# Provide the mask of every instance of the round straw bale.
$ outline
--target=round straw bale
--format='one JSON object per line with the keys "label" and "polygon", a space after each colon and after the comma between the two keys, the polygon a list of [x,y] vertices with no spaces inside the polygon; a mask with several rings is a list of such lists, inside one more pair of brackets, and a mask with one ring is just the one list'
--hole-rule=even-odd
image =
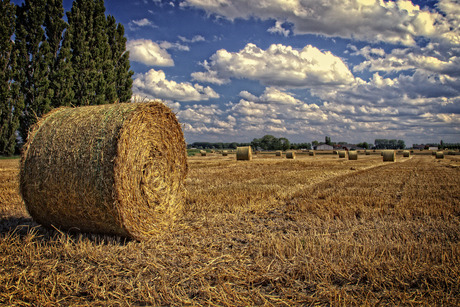
{"label": "round straw bale", "polygon": [[395,160],[395,151],[393,150],[384,150],[383,152],[382,150],[383,161],[386,162],[394,162]]}
{"label": "round straw bale", "polygon": [[186,146],[180,124],[171,110],[160,102],[126,103],[75,108],[61,107],[47,114],[32,128],[22,153],[20,172],[20,190],[28,211],[35,221],[47,227],[54,226],[64,229],[123,236],[141,240],[147,238],[171,224],[181,211],[185,201],[185,179],[188,167],[187,163]]}
{"label": "round straw bale", "polygon": [[222,152],[222,156],[228,156],[228,152],[225,150],[223,151]]}
{"label": "round straw bale", "polygon": [[358,152],[356,151],[349,151],[348,154],[348,160],[358,160]]}
{"label": "round straw bale", "polygon": [[286,152],[286,158],[289,159],[295,159],[296,157],[296,155],[294,151],[290,151]]}
{"label": "round straw bale", "polygon": [[410,151],[406,150],[404,151],[403,152],[403,157],[410,157]]}
{"label": "round straw bale", "polygon": [[345,158],[346,156],[346,151],[339,151],[339,158]]}
{"label": "round straw bale", "polygon": [[206,156],[207,154],[208,153],[204,150],[200,150],[201,157],[202,156]]}
{"label": "round straw bale", "polygon": [[243,147],[237,147],[237,149],[236,156],[237,160],[252,160],[252,150],[251,146],[247,146]]}
{"label": "round straw bale", "polygon": [[313,151],[309,151],[309,156],[315,156],[315,152],[312,150]]}
{"label": "round straw bale", "polygon": [[276,151],[276,156],[282,156],[282,151]]}
{"label": "round straw bale", "polygon": [[370,151],[366,150],[365,153],[365,155],[370,155],[371,154]]}
{"label": "round straw bale", "polygon": [[442,151],[437,151],[436,154],[436,159],[444,159],[444,152]]}

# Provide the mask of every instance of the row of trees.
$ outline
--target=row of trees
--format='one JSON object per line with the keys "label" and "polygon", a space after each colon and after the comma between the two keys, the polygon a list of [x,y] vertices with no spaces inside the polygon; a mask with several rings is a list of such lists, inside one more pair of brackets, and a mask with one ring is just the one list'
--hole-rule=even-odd
{"label": "row of trees", "polygon": [[[374,143],[374,147],[373,145],[366,142],[363,142],[356,144],[357,147],[367,149],[373,148],[378,149],[405,149],[405,143],[403,140],[387,139],[376,139]],[[333,145],[349,145],[349,144],[345,142],[341,142],[335,143],[336,142],[331,142],[331,138],[328,136],[325,137],[325,142],[321,143],[317,141],[313,141],[312,144],[315,146],[322,144]]]}
{"label": "row of trees", "polygon": [[66,13],[68,23],[63,20],[64,12],[62,0],[26,0],[20,7],[7,0],[1,0],[0,6],[0,154],[7,155],[14,153],[18,140],[16,133],[18,130],[21,142],[26,139],[30,126],[34,124],[38,118],[52,109],[61,106],[74,106],[104,104],[119,101],[128,101],[132,95],[132,76],[123,25],[117,24],[114,17],[105,15],[104,0],[75,0],[70,11]]}
{"label": "row of trees", "polygon": [[[255,149],[270,150],[308,149],[312,149],[312,145],[317,146],[321,144],[336,145],[341,145],[345,146],[350,144],[343,142],[336,143],[331,141],[330,137],[326,136],[324,144],[317,141],[313,141],[312,144],[308,143],[292,143],[286,138],[277,138],[272,135],[266,135],[261,138],[256,138],[250,143],[224,143],[196,142],[189,145],[189,148],[212,149],[235,149],[239,146],[251,146]],[[368,149],[372,148],[379,149],[405,149],[405,142],[402,140],[376,139],[375,144],[371,144],[364,142],[353,145],[362,148]]]}
{"label": "row of trees", "polygon": [[394,139],[388,140],[390,139],[376,139],[374,143],[375,149],[404,149],[406,148],[405,143],[403,140],[398,140]]}
{"label": "row of trees", "polygon": [[311,143],[292,143],[286,138],[277,138],[271,135],[266,135],[259,139],[255,138],[251,143],[240,143],[234,142],[230,143],[216,142],[218,143],[204,142],[195,142],[188,145],[188,148],[211,149],[235,149],[241,146],[251,146],[255,149],[272,150],[278,150],[301,149],[311,149]]}

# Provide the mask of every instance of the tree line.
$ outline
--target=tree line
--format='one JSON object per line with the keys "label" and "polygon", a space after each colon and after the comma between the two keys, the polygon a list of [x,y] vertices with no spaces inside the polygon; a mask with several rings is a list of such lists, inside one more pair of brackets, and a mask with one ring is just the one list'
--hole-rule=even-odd
{"label": "tree line", "polygon": [[248,143],[241,143],[233,142],[229,143],[217,142],[214,143],[210,142],[196,142],[188,144],[188,148],[211,149],[235,149],[241,146],[251,146],[254,150],[258,149],[267,150],[278,150],[301,149],[311,149],[311,143],[292,143],[286,138],[277,138],[271,135],[266,135],[259,139],[255,138],[252,142]]}
{"label": "tree line", "polygon": [[105,15],[104,0],[74,0],[70,11],[66,12],[67,22],[63,19],[64,15],[62,0],[25,0],[22,5],[16,5],[7,0],[0,0],[0,155],[12,155],[26,139],[29,129],[40,117],[54,108],[62,106],[72,106],[93,105],[128,101],[132,95],[132,76],[123,25],[117,22],[113,16]]}
{"label": "tree line", "polygon": [[195,142],[188,145],[188,148],[213,149],[235,149],[240,146],[251,146],[255,150],[259,149],[266,150],[278,150],[301,149],[312,149],[312,146],[317,146],[322,144],[335,145],[342,145],[344,146],[351,145],[367,149],[373,148],[374,149],[405,149],[406,147],[404,140],[376,139],[374,144],[370,144],[366,142],[362,142],[355,145],[344,142],[331,142],[331,138],[326,135],[324,144],[315,140],[311,143],[306,142],[304,143],[292,143],[285,137],[278,138],[272,135],[266,135],[261,138],[255,138],[249,143],[235,143],[237,142],[227,143],[219,142],[215,143],[209,142]]}

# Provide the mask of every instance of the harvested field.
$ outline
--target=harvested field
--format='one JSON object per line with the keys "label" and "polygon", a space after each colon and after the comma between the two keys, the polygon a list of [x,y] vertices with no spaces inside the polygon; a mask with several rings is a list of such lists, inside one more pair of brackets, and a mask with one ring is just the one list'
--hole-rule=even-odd
{"label": "harvested field", "polygon": [[296,160],[276,159],[275,155],[261,155],[242,163],[233,157],[216,155],[211,157],[189,156],[188,195],[185,211],[168,233],[160,233],[147,242],[128,241],[115,237],[86,234],[70,234],[41,227],[30,219],[18,194],[18,160],[0,160],[0,305],[97,305],[172,305],[239,306],[262,305],[286,306],[301,305],[414,305],[451,306],[460,305],[460,169],[458,159],[436,159],[431,156],[413,156],[394,163],[384,163],[379,155],[364,155],[354,162],[330,155],[311,157],[299,155]]}

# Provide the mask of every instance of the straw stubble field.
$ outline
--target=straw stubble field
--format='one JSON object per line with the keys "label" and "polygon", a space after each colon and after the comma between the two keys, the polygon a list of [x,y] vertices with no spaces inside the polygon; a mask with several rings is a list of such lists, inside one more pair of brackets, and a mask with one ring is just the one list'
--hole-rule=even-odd
{"label": "straw stubble field", "polygon": [[33,306],[69,305],[86,306],[200,305],[237,306],[262,305],[290,306],[295,305],[460,305],[460,162],[452,159],[437,160],[430,156],[397,157],[397,163],[383,163],[381,157],[360,155],[357,161],[340,159],[336,156],[298,156],[295,161],[272,155],[256,155],[252,161],[236,161],[235,155],[189,157],[189,173],[186,183],[188,191],[186,206],[175,226],[146,242],[126,241],[116,237],[86,234],[70,234],[43,228],[30,219],[18,194],[18,160],[0,160],[0,305]]}

